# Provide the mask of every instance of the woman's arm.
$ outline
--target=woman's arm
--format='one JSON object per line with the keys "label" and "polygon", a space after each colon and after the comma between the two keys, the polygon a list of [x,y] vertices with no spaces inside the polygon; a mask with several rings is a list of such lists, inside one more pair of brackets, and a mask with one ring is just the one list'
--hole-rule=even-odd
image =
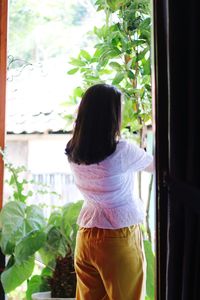
{"label": "woman's arm", "polygon": [[150,165],[145,168],[144,171],[152,173],[155,171],[155,167],[154,158]]}

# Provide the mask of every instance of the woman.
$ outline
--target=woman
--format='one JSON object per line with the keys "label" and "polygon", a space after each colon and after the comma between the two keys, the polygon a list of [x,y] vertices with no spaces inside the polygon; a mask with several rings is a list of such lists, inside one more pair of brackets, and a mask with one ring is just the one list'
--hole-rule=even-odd
{"label": "woman", "polygon": [[80,104],[73,135],[66,148],[66,153],[75,178],[75,182],[85,200],[77,222],[80,227],[77,236],[75,256],[75,266],[77,277],[77,283],[76,300],[143,300],[145,296],[145,272],[146,267],[143,249],[143,242],[139,224],[143,223],[145,215],[141,200],[136,197],[135,192],[134,174],[142,170],[153,171],[152,157],[139,147],[120,138],[121,114],[121,92],[114,87],[106,84],[98,84],[89,88],[85,93]]}

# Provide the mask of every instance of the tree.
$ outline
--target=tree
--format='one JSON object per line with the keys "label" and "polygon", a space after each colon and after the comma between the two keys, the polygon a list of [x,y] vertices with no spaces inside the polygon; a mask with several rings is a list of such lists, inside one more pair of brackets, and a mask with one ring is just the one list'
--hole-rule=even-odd
{"label": "tree", "polygon": [[[21,0],[10,0],[9,9],[9,48],[8,46],[9,53],[12,57],[34,63],[65,54],[68,50],[71,31],[73,28],[74,30],[84,22],[85,18],[90,12],[92,7],[92,0],[86,0],[82,3],[78,0],[61,0],[43,1]],[[16,67],[20,66],[20,60],[16,60],[12,67]]]}

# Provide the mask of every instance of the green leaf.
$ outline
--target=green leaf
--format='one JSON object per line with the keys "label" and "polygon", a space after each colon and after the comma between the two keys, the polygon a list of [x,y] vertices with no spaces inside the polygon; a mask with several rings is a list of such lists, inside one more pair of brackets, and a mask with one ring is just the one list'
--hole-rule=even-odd
{"label": "green leaf", "polygon": [[108,0],[106,1],[108,5],[112,10],[112,11],[116,11],[118,9],[123,5],[123,1],[121,0]]}
{"label": "green leaf", "polygon": [[15,264],[15,259],[14,255],[11,255],[9,258],[7,263],[6,266],[7,269],[11,267]]}
{"label": "green leaf", "polygon": [[7,237],[3,237],[1,240],[0,245],[2,251],[5,255],[9,255],[13,254],[15,246],[15,242],[14,244],[13,241],[8,240],[8,238]]}
{"label": "green leaf", "polygon": [[67,74],[72,75],[76,73],[79,69],[80,68],[74,68],[70,70],[67,72]]}
{"label": "green leaf", "polygon": [[111,62],[110,61],[109,66],[117,71],[122,71],[123,70],[123,66],[116,62]]}
{"label": "green leaf", "polygon": [[77,218],[81,209],[82,205],[83,205],[83,201],[79,201],[75,203],[70,203],[63,207],[63,217],[64,227],[66,227],[68,225],[73,226],[71,225],[76,224]]}
{"label": "green leaf", "polygon": [[88,61],[92,60],[91,59],[91,56],[90,55],[87,51],[82,49],[80,52],[80,56],[81,56],[87,60]]}
{"label": "green leaf", "polygon": [[50,265],[52,261],[53,263],[55,260],[56,255],[55,254],[53,251],[52,252],[50,248],[46,243],[45,246],[38,251],[42,262],[45,265]]}
{"label": "green leaf", "polygon": [[[45,220],[41,209],[35,205],[31,205],[28,207],[23,203],[16,201],[11,201],[5,205],[1,211],[0,216],[0,222],[2,227],[2,231],[0,245],[4,254],[11,254],[10,249],[21,240],[30,232],[34,230],[40,230],[44,228],[45,224]],[[10,241],[12,241],[12,245],[10,245]]]}
{"label": "green leaf", "polygon": [[53,225],[59,227],[61,226],[62,219],[62,215],[61,212],[57,211],[53,211],[55,212],[52,212],[49,218],[48,223],[48,224]]}
{"label": "green leaf", "polygon": [[150,26],[151,22],[151,18],[150,17],[146,17],[148,18],[144,19],[140,25],[140,29],[144,29],[144,28],[148,30]]}
{"label": "green leaf", "polygon": [[78,67],[84,66],[87,64],[84,62],[80,59],[76,58],[72,58],[70,62],[70,64]]}
{"label": "green leaf", "polygon": [[115,77],[112,82],[113,85],[117,85],[118,84],[125,78],[124,73],[117,73]]}
{"label": "green leaf", "polygon": [[150,299],[154,299],[154,285],[155,279],[154,281],[155,276],[154,272],[155,266],[155,257],[152,250],[152,246],[150,242],[148,240],[144,240],[144,244],[145,254],[147,262],[147,272],[146,289],[146,294]]}
{"label": "green leaf", "polygon": [[51,277],[52,275],[52,270],[48,267],[46,267],[42,269],[41,275],[44,277]]}
{"label": "green leaf", "polygon": [[74,250],[75,246],[75,238],[77,233],[78,227],[76,223],[79,213],[83,204],[83,201],[79,201],[75,203],[70,203],[63,207],[63,225],[62,227],[68,241],[70,241],[71,246]]}
{"label": "green leaf", "polygon": [[130,70],[128,72],[128,76],[130,79],[134,79],[135,77],[134,73]]}
{"label": "green leaf", "polygon": [[[49,282],[49,280],[52,276],[52,270],[50,274],[50,271],[48,275],[47,274],[43,274],[43,270],[41,274],[42,280],[42,282],[40,286],[40,290],[41,292],[45,291],[49,291],[51,288]],[[46,267],[45,269],[47,269]]]}
{"label": "green leaf", "polygon": [[36,231],[31,232],[16,245],[14,253],[15,255],[16,263],[20,263],[26,260],[42,247],[44,245],[46,238],[46,234],[42,231],[34,230]]}
{"label": "green leaf", "polygon": [[77,87],[75,88],[73,93],[75,98],[78,97],[82,97],[83,93],[83,91],[81,87]]}
{"label": "green leaf", "polygon": [[30,277],[33,271],[34,267],[34,257],[30,257],[29,260],[23,262],[19,264],[15,264],[11,267],[3,272],[1,276],[1,280],[5,293],[8,293],[12,291],[19,286],[26,280]]}
{"label": "green leaf", "polygon": [[148,43],[149,44],[150,44],[151,34],[150,36],[150,31],[148,30],[142,30],[140,37],[140,39],[145,39]]}
{"label": "green leaf", "polygon": [[97,6],[97,11],[104,9],[105,9],[106,5],[106,3],[105,2],[101,0],[97,0],[96,2],[95,0],[95,6]]}
{"label": "green leaf", "polygon": [[118,57],[121,53],[121,51],[116,47],[114,48],[112,50],[112,48],[108,51],[107,52],[107,57],[110,58]]}
{"label": "green leaf", "polygon": [[67,240],[65,236],[62,232],[61,229],[55,226],[54,226],[48,231],[47,235],[47,239],[45,244],[43,248],[39,250],[39,252],[42,258],[43,263],[47,265],[51,260],[55,259],[55,256],[59,256],[59,255],[63,256],[66,254],[67,246]]}
{"label": "green leaf", "polygon": [[51,271],[48,267],[44,267],[46,268],[43,268],[41,274],[32,276],[30,280],[28,282],[26,294],[26,300],[32,300],[32,294],[34,293],[48,291],[50,290],[49,280],[52,276],[52,269]]}
{"label": "green leaf", "polygon": [[34,275],[28,282],[28,284],[26,294],[26,300],[32,300],[32,294],[35,293],[40,292],[40,287],[42,283],[42,280],[40,275]]}
{"label": "green leaf", "polygon": [[101,48],[97,48],[93,56],[93,59],[96,60],[97,59],[102,55],[103,51]]}
{"label": "green leaf", "polygon": [[96,36],[100,39],[103,39],[107,37],[108,33],[108,27],[105,25],[99,28],[95,26],[94,28],[94,32]]}
{"label": "green leaf", "polygon": [[138,46],[142,45],[146,43],[146,40],[142,39],[139,39],[132,41],[132,47]]}
{"label": "green leaf", "polygon": [[137,61],[139,61],[143,59],[146,54],[149,50],[149,48],[147,47],[137,55]]}
{"label": "green leaf", "polygon": [[103,54],[100,58],[99,62],[98,69],[102,69],[101,68],[106,66],[109,60],[106,54],[104,56]]}
{"label": "green leaf", "polygon": [[150,59],[149,59],[145,61],[143,65],[143,70],[145,75],[150,75],[151,71]]}
{"label": "green leaf", "polygon": [[99,76],[94,75],[90,74],[92,75],[86,75],[85,73],[85,80],[87,80],[87,82],[92,83],[98,81],[99,81]]}
{"label": "green leaf", "polygon": [[11,201],[5,205],[1,211],[0,216],[0,221],[2,229],[1,238],[1,247],[4,254],[12,254],[7,250],[10,248],[9,244],[11,240],[12,242],[12,249],[15,244],[16,241],[20,239],[23,235],[23,231],[21,227],[22,225],[26,206],[23,203],[15,201]]}
{"label": "green leaf", "polygon": [[99,75],[106,75],[104,74],[108,75],[106,74],[111,74],[114,72],[112,70],[104,69],[98,71]]}
{"label": "green leaf", "polygon": [[27,232],[29,232],[33,230],[40,230],[44,228],[46,224],[46,222],[44,218],[42,209],[39,207],[35,205],[31,205],[27,207],[25,211],[25,227]]}
{"label": "green leaf", "polygon": [[48,233],[47,238],[47,245],[48,243],[51,248],[53,252],[55,249],[57,252],[58,247],[59,249],[60,242],[62,238],[62,234],[60,230],[60,229],[55,226],[51,228]]}

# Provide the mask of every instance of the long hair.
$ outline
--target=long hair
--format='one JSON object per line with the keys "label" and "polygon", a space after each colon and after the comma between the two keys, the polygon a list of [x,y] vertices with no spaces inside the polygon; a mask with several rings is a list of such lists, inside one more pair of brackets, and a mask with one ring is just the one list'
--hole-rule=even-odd
{"label": "long hair", "polygon": [[66,147],[65,152],[68,157],[69,161],[80,164],[89,164],[98,163],[114,152],[117,144],[117,139],[120,135],[121,117],[121,92],[113,86],[105,84],[97,84],[90,87],[84,94],[79,107],[73,135]]}

